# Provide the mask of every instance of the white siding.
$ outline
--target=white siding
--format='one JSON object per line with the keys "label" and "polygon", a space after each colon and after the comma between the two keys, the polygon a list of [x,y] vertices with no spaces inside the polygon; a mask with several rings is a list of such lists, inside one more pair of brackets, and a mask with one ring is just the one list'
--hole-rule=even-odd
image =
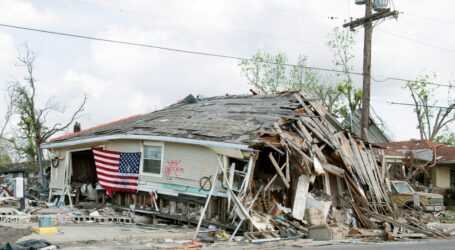
{"label": "white siding", "polygon": [[[171,143],[164,143],[164,159],[162,165],[162,177],[152,176],[144,174],[140,175],[140,183],[146,186],[148,182],[165,183],[174,184],[193,187],[200,188],[199,180],[203,177],[213,177],[214,172],[218,164],[217,155],[215,152],[205,147],[194,145]],[[176,164],[174,166],[181,170],[173,171],[172,164]]]}
{"label": "white siding", "polygon": [[109,150],[117,151],[122,152],[141,152],[141,141],[135,140],[129,140],[127,141],[111,141],[107,142],[104,144],[106,149]]}
{"label": "white siding", "polygon": [[[212,150],[206,147],[196,145],[173,143],[164,143],[163,151],[162,176],[153,176],[145,174],[140,174],[139,190],[149,191],[154,190],[156,186],[162,189],[166,186],[179,185],[180,188],[189,187],[199,189],[200,187],[199,180],[204,177],[209,177],[213,180],[214,172],[218,165],[217,154]],[[105,149],[123,152],[141,152],[143,141],[135,140],[130,140],[126,141],[120,140],[118,141],[109,141],[104,143],[93,145],[84,145],[77,148],[71,148],[61,149],[53,152],[59,154],[60,158],[64,158],[60,163],[58,168],[52,169],[50,188],[63,188],[66,163],[66,152],[70,150],[75,150],[85,148],[105,146]],[[219,188],[221,181],[218,181],[217,190],[223,191]],[[173,167],[177,167],[178,170],[174,171]]]}
{"label": "white siding", "polygon": [[66,160],[66,154],[67,150],[63,150],[61,149],[59,150],[55,150],[52,152],[58,156],[60,160],[57,168],[51,167],[51,175],[49,187],[52,188],[64,189],[65,170],[67,158]]}

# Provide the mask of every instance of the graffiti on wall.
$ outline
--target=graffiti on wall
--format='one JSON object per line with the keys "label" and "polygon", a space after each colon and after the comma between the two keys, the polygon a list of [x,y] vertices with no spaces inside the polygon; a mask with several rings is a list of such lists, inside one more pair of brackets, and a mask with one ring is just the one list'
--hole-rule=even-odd
{"label": "graffiti on wall", "polygon": [[180,166],[181,160],[169,160],[168,159],[167,164],[164,169],[165,176],[167,177],[171,177],[173,176],[178,177],[178,175],[184,173],[184,168]]}

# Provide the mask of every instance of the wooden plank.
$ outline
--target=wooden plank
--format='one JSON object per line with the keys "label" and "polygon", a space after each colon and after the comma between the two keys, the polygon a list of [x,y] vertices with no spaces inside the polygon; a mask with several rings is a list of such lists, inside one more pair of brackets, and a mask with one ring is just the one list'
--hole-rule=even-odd
{"label": "wooden plank", "polygon": [[272,153],[269,154],[269,159],[271,160],[272,164],[275,168],[278,174],[281,178],[283,182],[287,188],[290,188],[290,185],[287,180],[285,176],[279,166],[274,157]]}
{"label": "wooden plank", "polygon": [[327,163],[322,163],[322,165],[325,171],[330,173],[336,176],[342,177],[343,176],[345,172],[344,169],[338,167],[334,165]]}
{"label": "wooden plank", "polygon": [[306,204],[308,191],[309,187],[309,182],[310,184],[309,177],[306,175],[300,175],[298,179],[297,188],[296,186],[292,214],[295,219],[303,220],[305,215]]}
{"label": "wooden plank", "polygon": [[239,208],[235,210],[239,217],[248,219],[252,224],[254,227],[260,231],[259,227],[256,222],[252,219],[248,212],[239,200],[235,193],[234,192],[227,179],[227,173],[219,156],[218,159],[219,165],[223,173],[223,178],[225,182],[226,184],[227,182],[227,188],[231,195],[235,205]]}
{"label": "wooden plank", "polygon": [[313,144],[311,146],[313,150],[313,151],[318,157],[321,162],[325,163],[327,162],[327,158],[326,157],[323,153],[318,146],[319,145]]}
{"label": "wooden plank", "polygon": [[[232,187],[234,182],[235,168],[235,163],[232,163],[231,166],[229,174],[229,183]],[[228,207],[227,205],[228,210],[229,210],[231,206],[230,207],[231,203],[231,197],[230,193],[227,193],[228,203]]]}
{"label": "wooden plank", "polygon": [[[268,189],[278,176],[278,174],[275,174],[269,182],[264,188],[263,191],[266,191]],[[285,166],[284,164],[281,168],[282,171],[285,167]]]}
{"label": "wooden plank", "polygon": [[286,179],[289,183],[290,181],[290,166],[289,159],[289,155],[287,152],[286,157]]}
{"label": "wooden plank", "polygon": [[382,215],[372,212],[368,211],[367,214],[379,220],[388,222],[396,226],[406,228],[415,232],[424,234],[428,236],[439,236],[444,237],[446,236],[441,233],[441,235],[431,231],[421,229],[410,225],[405,223],[400,222]]}
{"label": "wooden plank", "polygon": [[266,141],[265,144],[269,147],[273,149],[281,155],[283,155],[286,153],[284,152],[271,144],[271,143]]}

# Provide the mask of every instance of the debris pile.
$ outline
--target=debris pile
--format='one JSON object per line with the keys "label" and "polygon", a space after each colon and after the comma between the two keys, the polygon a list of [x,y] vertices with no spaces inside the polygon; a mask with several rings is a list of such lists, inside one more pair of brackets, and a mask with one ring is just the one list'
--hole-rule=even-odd
{"label": "debris pile", "polygon": [[[428,228],[419,220],[420,214],[408,212],[396,213],[401,210],[394,204],[389,193],[385,164],[381,149],[360,139],[345,131],[341,124],[316,101],[308,99],[301,93],[293,93],[294,101],[288,106],[294,109],[295,115],[282,117],[274,123],[272,127],[262,129],[254,146],[261,147],[259,155],[256,160],[256,165],[250,179],[241,185],[251,187],[247,193],[239,193],[231,192],[232,198],[240,200],[230,208],[232,218],[243,217],[238,225],[247,219],[256,233],[245,233],[245,237],[253,242],[303,236],[315,239],[341,239],[348,236],[357,237],[383,237],[384,233],[390,233],[392,237],[445,237],[441,231]],[[248,211],[251,206],[251,213],[237,212],[244,210]]]}

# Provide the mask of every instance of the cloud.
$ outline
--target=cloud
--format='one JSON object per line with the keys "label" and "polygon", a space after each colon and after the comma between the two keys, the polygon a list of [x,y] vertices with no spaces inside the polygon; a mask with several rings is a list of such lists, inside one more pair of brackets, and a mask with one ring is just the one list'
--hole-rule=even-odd
{"label": "cloud", "polygon": [[55,24],[58,20],[56,14],[52,9],[48,8],[43,8],[37,9],[32,3],[20,0],[0,0],[0,21],[8,24],[15,25],[23,25],[37,27],[43,27],[47,26],[51,24]]}

